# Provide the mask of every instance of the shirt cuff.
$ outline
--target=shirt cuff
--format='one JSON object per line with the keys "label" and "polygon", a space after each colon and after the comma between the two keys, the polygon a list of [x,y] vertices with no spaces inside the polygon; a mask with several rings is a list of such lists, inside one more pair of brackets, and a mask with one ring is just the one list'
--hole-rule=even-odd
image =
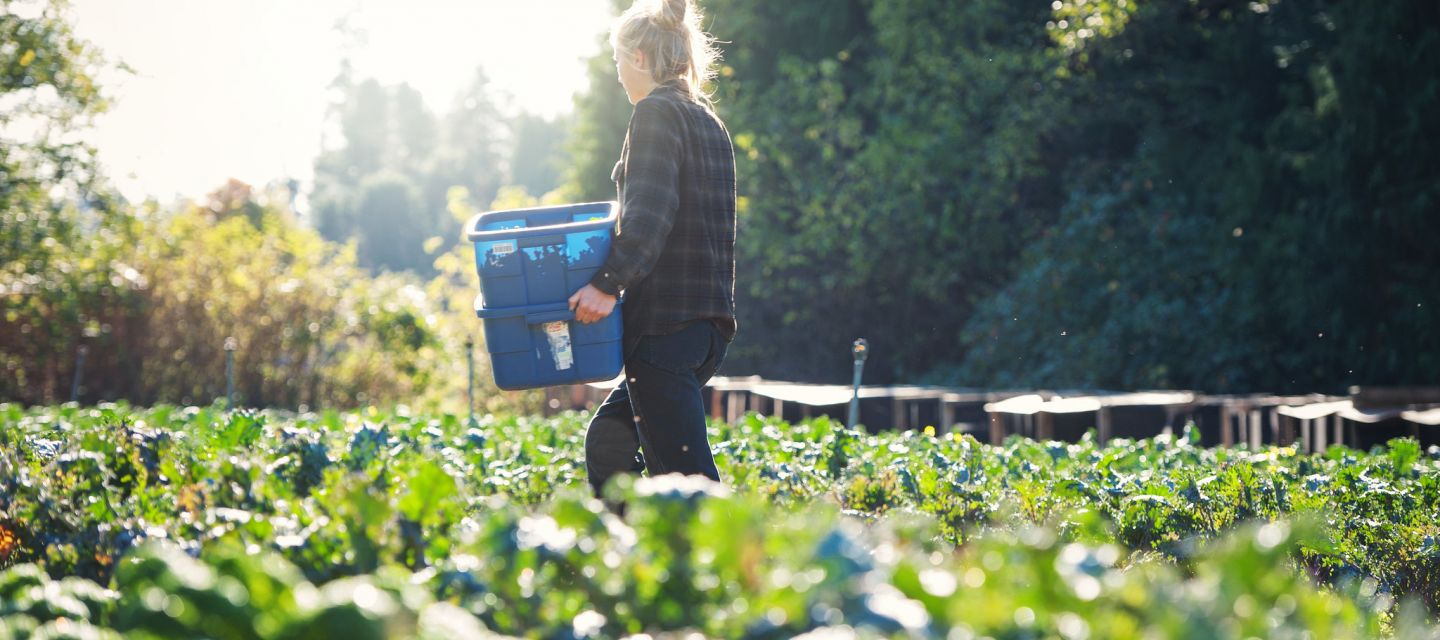
{"label": "shirt cuff", "polygon": [[622,286],[612,271],[602,268],[588,283],[604,293],[617,297]]}

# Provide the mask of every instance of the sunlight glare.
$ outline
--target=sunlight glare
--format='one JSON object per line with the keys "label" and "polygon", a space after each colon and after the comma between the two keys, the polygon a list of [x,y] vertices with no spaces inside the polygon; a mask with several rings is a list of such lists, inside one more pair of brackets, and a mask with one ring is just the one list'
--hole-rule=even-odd
{"label": "sunlight glare", "polygon": [[[612,15],[606,0],[548,0],[542,3],[486,1],[317,1],[257,0],[242,2],[175,0],[123,3],[108,0],[74,0],[71,11],[77,34],[98,46],[111,61],[125,61],[136,74],[104,73],[99,79],[115,99],[111,110],[99,117],[88,138],[97,148],[104,169],[129,199],[199,197],[233,177],[258,186],[290,176],[307,186],[326,131],[327,106],[335,99],[330,87],[348,55],[356,81],[371,77],[387,85],[406,83],[419,92],[432,114],[448,112],[483,68],[493,97],[507,113],[525,111],[549,117],[571,110],[573,96],[586,88],[585,59],[597,52]],[[336,30],[344,22],[350,35]]]}

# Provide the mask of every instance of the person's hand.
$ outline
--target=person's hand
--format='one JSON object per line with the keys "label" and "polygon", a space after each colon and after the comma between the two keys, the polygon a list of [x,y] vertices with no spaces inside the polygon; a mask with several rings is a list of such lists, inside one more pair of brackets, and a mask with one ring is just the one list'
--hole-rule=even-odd
{"label": "person's hand", "polygon": [[615,296],[603,292],[592,285],[587,284],[569,298],[569,308],[574,311],[576,320],[584,324],[589,324],[604,319],[612,313],[617,300]]}

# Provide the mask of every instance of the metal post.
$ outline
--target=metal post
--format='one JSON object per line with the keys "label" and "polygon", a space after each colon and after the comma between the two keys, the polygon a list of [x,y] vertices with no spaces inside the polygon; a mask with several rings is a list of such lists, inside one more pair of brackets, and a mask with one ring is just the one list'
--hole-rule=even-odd
{"label": "metal post", "polygon": [[465,345],[467,360],[467,369],[468,373],[466,394],[467,402],[467,412],[469,415],[469,424],[473,427],[478,424],[475,413],[475,404],[473,395],[474,385],[474,366],[473,349],[474,345],[473,340],[467,338]]}
{"label": "metal post", "polygon": [[80,345],[77,350],[77,360],[74,378],[72,383],[71,402],[78,402],[82,380],[83,367],[88,353],[88,347],[85,345]]}
{"label": "metal post", "polygon": [[227,410],[234,408],[234,352],[236,351],[238,343],[234,337],[226,337],[224,344],[224,350],[226,354],[226,388]]}
{"label": "metal post", "polygon": [[858,424],[859,416],[859,399],[858,394],[862,376],[864,363],[868,355],[868,345],[865,339],[861,338],[855,341],[852,346],[852,353],[854,361],[853,392],[849,407],[847,426],[854,429]]}

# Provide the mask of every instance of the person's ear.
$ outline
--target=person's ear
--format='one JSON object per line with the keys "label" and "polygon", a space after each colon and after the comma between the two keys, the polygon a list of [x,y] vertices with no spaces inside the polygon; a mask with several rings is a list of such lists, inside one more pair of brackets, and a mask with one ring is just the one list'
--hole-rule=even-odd
{"label": "person's ear", "polygon": [[637,50],[632,53],[632,64],[638,69],[642,71],[648,71],[648,65],[643,51]]}

